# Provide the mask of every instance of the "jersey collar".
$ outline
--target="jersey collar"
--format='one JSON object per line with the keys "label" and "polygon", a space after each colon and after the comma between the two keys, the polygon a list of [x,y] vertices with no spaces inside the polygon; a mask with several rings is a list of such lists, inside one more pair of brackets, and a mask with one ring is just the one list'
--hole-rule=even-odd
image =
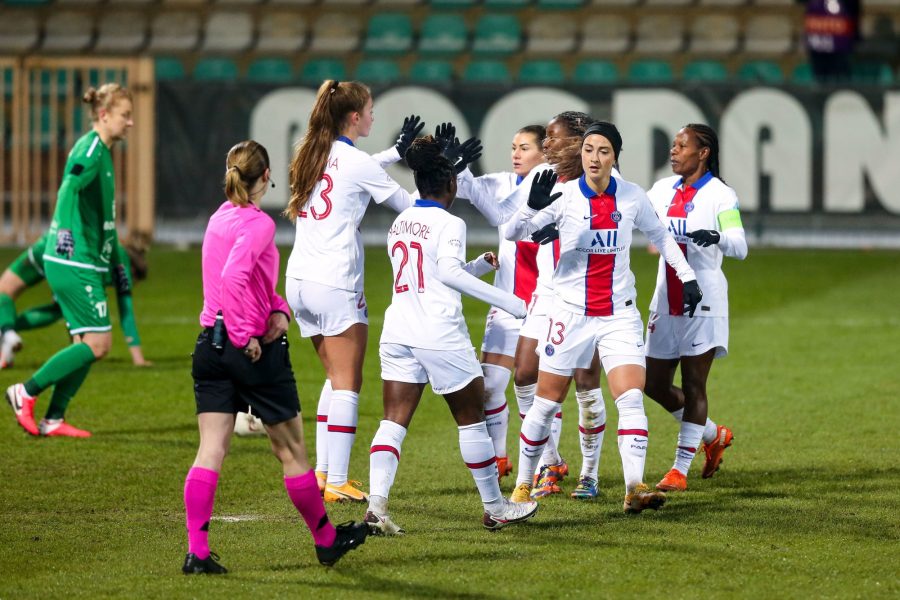
{"label": "jersey collar", "polygon": [[349,138],[345,136],[342,135],[337,138],[337,141],[340,141],[345,143],[353,147],[354,145],[353,141]]}
{"label": "jersey collar", "polygon": [[517,186],[521,184],[521,183],[524,179],[524,177],[520,175],[517,175],[516,178],[516,182],[515,182]]}
{"label": "jersey collar", "polygon": [[[711,171],[707,171],[706,173],[693,184],[690,186],[699,191],[704,185],[705,185],[714,177]],[[683,177],[677,180],[673,186],[673,189],[676,189],[682,186],[683,181]]]}
{"label": "jersey collar", "polygon": [[[591,189],[586,180],[586,174],[583,174],[579,179],[579,187],[584,197],[589,199],[597,196],[593,189]],[[604,193],[614,197],[617,190],[617,183],[614,177],[610,176],[610,181]]]}
{"label": "jersey collar", "polygon": [[417,199],[414,204],[415,207],[428,207],[445,208],[444,205],[435,201],[426,199]]}

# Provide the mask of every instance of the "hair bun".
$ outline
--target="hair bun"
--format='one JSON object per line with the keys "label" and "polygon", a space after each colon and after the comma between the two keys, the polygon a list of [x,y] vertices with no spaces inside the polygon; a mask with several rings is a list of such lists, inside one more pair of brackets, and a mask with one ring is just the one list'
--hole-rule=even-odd
{"label": "hair bun", "polygon": [[84,103],[92,104],[96,101],[97,97],[97,90],[93,87],[89,87],[84,93],[82,98]]}
{"label": "hair bun", "polygon": [[431,135],[420,138],[416,138],[406,152],[405,157],[406,162],[409,168],[415,171],[423,169],[437,160],[440,155],[440,146]]}

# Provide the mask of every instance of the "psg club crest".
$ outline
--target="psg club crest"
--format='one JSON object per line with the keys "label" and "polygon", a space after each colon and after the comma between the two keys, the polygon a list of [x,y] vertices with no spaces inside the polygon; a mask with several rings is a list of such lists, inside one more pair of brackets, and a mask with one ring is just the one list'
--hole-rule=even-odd
{"label": "psg club crest", "polygon": [[545,347],[545,354],[548,356],[552,356],[555,352],[555,350],[552,344],[547,344]]}
{"label": "psg club crest", "polygon": [[613,211],[610,215],[612,221],[617,223],[621,221],[622,217],[622,216],[621,212],[617,211]]}
{"label": "psg club crest", "polygon": [[694,210],[694,206],[693,202],[689,202],[683,205],[685,206],[683,207],[685,212],[688,213],[692,212]]}

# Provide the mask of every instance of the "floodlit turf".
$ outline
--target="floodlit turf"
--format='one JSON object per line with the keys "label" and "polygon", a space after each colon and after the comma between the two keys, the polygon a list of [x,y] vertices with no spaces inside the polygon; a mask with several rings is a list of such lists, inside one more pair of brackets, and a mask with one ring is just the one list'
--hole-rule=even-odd
{"label": "floodlit turf", "polygon": [[[727,263],[731,294],[731,357],[714,364],[710,385],[711,418],[734,428],[736,437],[719,474],[709,480],[700,479],[700,458],[695,462],[686,494],[672,494],[663,511],[635,516],[622,515],[622,480],[615,436],[615,408],[607,393],[610,428],[603,445],[600,500],[583,504],[562,496],[546,499],[534,521],[491,534],[480,527],[481,507],[470,475],[460,459],[455,427],[442,399],[427,392],[407,436],[390,506],[394,520],[408,531],[406,538],[371,539],[330,570],[317,565],[309,534],[284,493],[279,467],[263,439],[235,439],[218,489],[215,516],[210,533],[211,545],[231,572],[226,577],[184,577],[179,571],[186,549],[181,488],[197,444],[189,358],[198,329],[197,316],[201,305],[199,253],[154,248],[150,255],[150,280],[137,286],[135,303],[146,356],[155,363],[151,369],[132,368],[118,327],[111,357],[95,366],[68,414],[72,424],[94,431],[91,440],[32,439],[18,428],[7,406],[0,409],[0,598],[51,597],[186,598],[190,597],[515,598],[596,597],[852,597],[898,597],[898,540],[900,349],[900,253],[752,250],[748,261]],[[391,283],[387,259],[379,248],[367,251],[367,288],[372,326],[351,476],[367,482],[368,447],[381,415],[377,341]],[[645,480],[652,485],[670,468],[677,429],[670,416],[646,399],[651,432]],[[293,324],[290,335],[311,452],[314,412],[323,372]],[[0,373],[2,387],[23,379],[67,340],[62,326],[23,334],[26,345],[14,368]],[[655,274],[655,259],[636,248],[633,259],[644,317]],[[577,474],[579,459],[575,403],[568,400],[561,449]],[[466,313],[476,346],[480,343],[486,306],[467,300]],[[363,506],[330,506],[333,522],[362,518]],[[21,298],[19,309],[50,297],[44,286]],[[516,461],[518,418],[513,416],[508,445]],[[0,259],[8,265],[15,252],[3,250]],[[574,487],[574,477],[561,484],[566,493]]]}

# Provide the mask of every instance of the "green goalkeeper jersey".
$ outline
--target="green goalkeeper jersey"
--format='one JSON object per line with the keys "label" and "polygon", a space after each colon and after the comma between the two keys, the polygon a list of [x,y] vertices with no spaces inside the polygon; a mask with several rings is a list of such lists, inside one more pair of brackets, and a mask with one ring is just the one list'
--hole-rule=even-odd
{"label": "green goalkeeper jersey", "polygon": [[118,244],[115,220],[115,183],[112,158],[109,150],[96,131],[91,131],[80,138],[69,153],[52,220],[44,253],[44,260],[107,273],[111,264],[118,263]]}

